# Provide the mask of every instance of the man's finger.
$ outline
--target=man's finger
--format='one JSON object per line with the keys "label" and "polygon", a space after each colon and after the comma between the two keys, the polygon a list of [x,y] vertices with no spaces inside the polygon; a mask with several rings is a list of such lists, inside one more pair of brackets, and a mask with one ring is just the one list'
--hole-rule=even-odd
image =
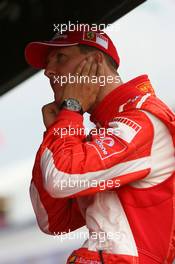
{"label": "man's finger", "polygon": [[57,105],[55,101],[54,101],[50,103],[45,105],[42,107],[42,111],[43,113],[47,112],[51,112],[58,113],[59,111],[58,105]]}
{"label": "man's finger", "polygon": [[99,77],[100,76],[104,76],[104,69],[102,63],[98,62],[97,71],[97,76]]}
{"label": "man's finger", "polygon": [[82,69],[81,74],[82,76],[86,76],[89,75],[89,72],[91,68],[93,60],[92,57],[89,57],[86,63]]}
{"label": "man's finger", "polygon": [[81,61],[77,67],[75,71],[75,75],[76,74],[80,75],[85,64],[86,64],[87,60],[86,59],[82,61]]}
{"label": "man's finger", "polygon": [[91,68],[89,72],[89,75],[90,77],[98,75],[97,74],[97,62],[94,61],[92,64]]}
{"label": "man's finger", "polygon": [[48,128],[55,122],[57,115],[59,111],[58,107],[55,101],[53,102],[43,106],[42,109],[43,121],[46,128]]}

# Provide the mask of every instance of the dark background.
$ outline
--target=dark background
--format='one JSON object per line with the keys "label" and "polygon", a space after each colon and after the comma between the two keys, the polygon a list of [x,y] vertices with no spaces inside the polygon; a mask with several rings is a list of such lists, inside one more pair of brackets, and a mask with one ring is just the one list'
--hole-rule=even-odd
{"label": "dark background", "polygon": [[52,37],[54,30],[53,24],[59,24],[63,23],[67,24],[70,21],[75,24],[80,23],[97,24],[110,24],[123,16],[137,6],[146,0],[118,0],[120,1],[113,0],[103,1],[99,0],[77,1],[39,0],[16,0],[12,1],[6,0],[0,0],[0,34],[1,38],[0,45],[1,70],[0,83],[0,95],[2,95],[35,73],[36,71],[27,65],[24,58],[24,50],[27,43],[34,40],[47,40]]}

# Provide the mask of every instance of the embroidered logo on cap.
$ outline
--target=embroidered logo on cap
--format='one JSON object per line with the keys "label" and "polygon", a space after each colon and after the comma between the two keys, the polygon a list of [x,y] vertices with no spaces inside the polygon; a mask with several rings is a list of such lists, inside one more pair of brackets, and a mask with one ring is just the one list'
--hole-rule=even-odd
{"label": "embroidered logo on cap", "polygon": [[69,36],[66,34],[60,34],[60,32],[58,32],[53,36],[52,40],[61,39],[65,39]]}
{"label": "embroidered logo on cap", "polygon": [[83,40],[91,41],[92,42],[96,43],[106,49],[108,49],[108,38],[107,38],[101,34],[100,33],[96,33],[92,31],[88,31],[90,32],[84,32],[83,36]]}
{"label": "embroidered logo on cap", "polygon": [[108,39],[104,36],[101,34],[97,33],[96,43],[97,43],[102,46],[106,49],[108,49]]}
{"label": "embroidered logo on cap", "polygon": [[87,39],[92,40],[94,39],[95,41],[95,33],[93,32],[87,32]]}

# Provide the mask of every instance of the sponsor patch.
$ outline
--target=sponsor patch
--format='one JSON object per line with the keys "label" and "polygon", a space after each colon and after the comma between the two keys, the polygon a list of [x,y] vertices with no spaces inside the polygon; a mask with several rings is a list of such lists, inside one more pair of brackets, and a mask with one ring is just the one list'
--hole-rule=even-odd
{"label": "sponsor patch", "polygon": [[84,258],[85,257],[79,257],[79,255],[76,259],[76,261],[75,263],[79,264],[77,263],[82,264],[101,264],[101,261],[96,260],[92,260]]}
{"label": "sponsor patch", "polygon": [[110,146],[108,147],[113,147],[115,142],[113,138],[111,137],[104,137],[106,138],[101,138],[101,140],[103,143],[104,144]]}
{"label": "sponsor patch", "polygon": [[107,137],[103,138],[102,137],[94,138],[93,141],[86,143],[89,145],[95,148],[95,149],[99,155],[101,159],[102,160],[103,160],[112,156],[118,154],[122,152],[126,149],[126,146],[117,138],[114,139],[111,135],[111,137]]}
{"label": "sponsor patch", "polygon": [[144,82],[136,86],[137,89],[143,93],[151,93],[151,95],[154,95],[155,93],[153,88],[150,82],[151,81],[148,81]]}
{"label": "sponsor patch", "polygon": [[108,39],[104,36],[100,34],[97,33],[96,36],[96,42],[100,45],[104,47],[106,49],[108,49]]}

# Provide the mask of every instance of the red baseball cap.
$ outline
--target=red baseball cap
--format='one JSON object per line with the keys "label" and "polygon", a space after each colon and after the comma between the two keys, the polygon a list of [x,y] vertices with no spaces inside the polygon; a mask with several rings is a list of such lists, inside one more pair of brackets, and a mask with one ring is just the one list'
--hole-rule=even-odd
{"label": "red baseball cap", "polygon": [[49,52],[52,47],[61,47],[72,46],[80,44],[84,44],[86,45],[95,47],[101,50],[107,54],[112,57],[117,64],[118,65],[120,64],[120,60],[116,49],[112,41],[107,34],[102,31],[86,30],[82,30],[80,31],[65,31],[63,34],[57,33],[54,36],[50,41],[36,42],[31,42],[26,46],[25,51],[25,56],[27,63],[34,67],[34,68],[41,69],[46,67],[46,58]]}

